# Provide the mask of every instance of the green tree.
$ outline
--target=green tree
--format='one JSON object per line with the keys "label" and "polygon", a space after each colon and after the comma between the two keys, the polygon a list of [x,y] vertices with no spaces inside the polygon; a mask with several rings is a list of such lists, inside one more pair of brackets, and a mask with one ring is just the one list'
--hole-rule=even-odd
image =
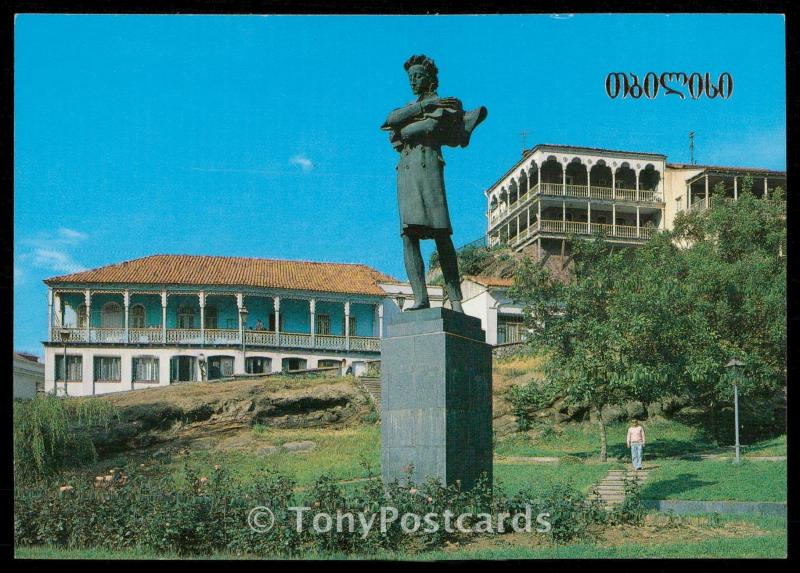
{"label": "green tree", "polygon": [[[533,347],[546,352],[549,358],[545,366],[545,382],[551,392],[565,396],[570,402],[587,404],[596,415],[600,437],[600,459],[605,462],[607,455],[606,423],[603,416],[603,406],[620,404],[633,399],[651,399],[665,390],[667,377],[664,364],[650,355],[647,337],[657,326],[657,319],[641,315],[637,310],[647,306],[648,294],[630,275],[632,252],[627,249],[615,249],[600,236],[592,240],[570,240],[575,265],[573,279],[567,283],[558,280],[546,267],[528,260],[524,261],[518,270],[510,296],[525,303],[524,314],[529,331],[528,341]],[[630,293],[638,290],[638,304],[631,305]]]}

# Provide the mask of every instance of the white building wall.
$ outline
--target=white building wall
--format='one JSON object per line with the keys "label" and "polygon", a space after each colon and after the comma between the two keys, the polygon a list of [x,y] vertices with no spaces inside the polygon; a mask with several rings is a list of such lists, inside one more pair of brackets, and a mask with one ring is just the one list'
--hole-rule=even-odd
{"label": "white building wall", "polygon": [[[78,355],[82,356],[82,382],[67,382],[67,393],[71,396],[84,396],[170,385],[170,359],[175,356],[190,356],[196,358],[202,353],[205,357],[220,356],[234,356],[234,373],[239,374],[244,373],[245,357],[267,357],[271,359],[272,372],[280,372],[283,358],[300,358],[306,360],[308,368],[316,368],[320,360],[331,360],[344,361],[349,366],[380,358],[376,353],[352,352],[345,354],[324,354],[300,350],[278,349],[248,350],[243,354],[241,348],[177,347],[110,348],[106,347],[72,347],[67,350],[68,356]],[[121,358],[121,382],[94,382],[94,356],[113,356]],[[132,359],[137,356],[156,356],[159,360],[159,382],[132,382]],[[55,356],[63,356],[63,347],[51,346],[45,348],[44,388],[46,392],[53,392],[55,387]],[[58,381],[57,395],[64,395],[64,382]],[[201,373],[196,368],[197,381]]]}

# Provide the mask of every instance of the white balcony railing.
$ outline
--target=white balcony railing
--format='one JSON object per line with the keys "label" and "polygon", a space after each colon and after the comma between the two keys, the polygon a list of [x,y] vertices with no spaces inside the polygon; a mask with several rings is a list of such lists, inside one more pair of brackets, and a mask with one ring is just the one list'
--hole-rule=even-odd
{"label": "white balcony railing", "polygon": [[129,330],[129,343],[136,344],[142,344],[163,343],[163,331],[159,326],[154,328],[133,328]]}
{"label": "white balcony railing", "polygon": [[[202,341],[207,346],[224,345],[238,345],[242,343],[238,329],[204,329],[202,338],[200,329],[167,329],[165,342],[161,327],[129,329],[127,342],[131,344],[167,344],[200,346]],[[311,334],[281,332],[278,337],[274,331],[255,331],[245,330],[244,335],[244,344],[248,347],[285,347],[342,351],[348,349],[347,337],[338,335],[316,335],[312,338]],[[125,329],[95,328],[88,329],[76,328],[63,328],[55,326],[50,331],[50,342],[85,343],[125,343]],[[375,337],[354,337],[349,337],[349,349],[355,351],[380,352],[380,339]]]}

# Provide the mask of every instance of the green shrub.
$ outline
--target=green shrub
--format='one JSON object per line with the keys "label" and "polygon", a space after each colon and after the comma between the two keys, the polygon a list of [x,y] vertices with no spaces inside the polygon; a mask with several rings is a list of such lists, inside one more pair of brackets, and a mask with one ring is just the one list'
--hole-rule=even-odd
{"label": "green shrub", "polygon": [[66,468],[96,460],[96,453],[91,436],[92,429],[98,426],[107,429],[111,420],[117,416],[115,408],[107,401],[85,398],[65,399],[46,394],[29,400],[15,400],[13,407],[14,468],[16,477],[35,480],[56,475]]}

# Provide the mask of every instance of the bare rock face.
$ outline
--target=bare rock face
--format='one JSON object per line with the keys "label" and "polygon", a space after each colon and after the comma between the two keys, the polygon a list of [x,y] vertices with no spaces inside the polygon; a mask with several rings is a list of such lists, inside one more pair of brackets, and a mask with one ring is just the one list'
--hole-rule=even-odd
{"label": "bare rock face", "polygon": [[[199,450],[223,448],[233,450],[248,448],[251,443],[245,436],[252,427],[293,428],[336,427],[358,420],[370,411],[366,399],[352,379],[337,380],[321,379],[304,380],[270,378],[212,383],[190,383],[93,398],[112,402],[117,408],[120,416],[107,428],[97,428],[94,433],[95,444],[100,454],[136,449],[147,449],[169,442],[171,447],[184,446]],[[281,451],[307,451],[316,446],[312,441],[284,445]]]}

